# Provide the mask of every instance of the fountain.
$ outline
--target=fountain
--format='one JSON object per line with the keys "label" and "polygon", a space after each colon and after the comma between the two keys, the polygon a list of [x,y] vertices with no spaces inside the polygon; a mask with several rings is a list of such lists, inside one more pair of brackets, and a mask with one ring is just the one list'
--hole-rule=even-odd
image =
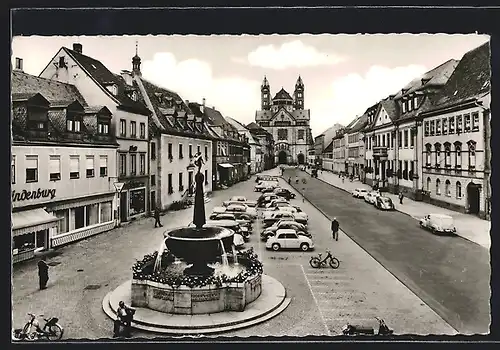
{"label": "fountain", "polygon": [[[234,232],[225,228],[206,225],[203,188],[204,176],[200,170],[204,160],[199,152],[194,158],[194,165],[199,168],[195,178],[196,187],[195,191],[193,221],[196,227],[181,227],[166,231],[158,251],[148,255],[134,265],[132,281],[126,283],[107,295],[103,303],[104,311],[112,317],[116,310],[115,306],[120,298],[129,301],[132,307],[137,308],[134,327],[170,333],[179,333],[181,329],[183,334],[212,332],[228,327],[232,329],[246,326],[260,322],[276,315],[288,306],[289,300],[282,285],[276,280],[263,274],[263,267],[256,254],[251,249],[244,252],[237,252],[233,244]],[[237,319],[226,311],[239,311]],[[151,312],[158,312],[160,315],[151,320]],[[195,320],[187,321],[181,317],[199,317]],[[263,285],[268,285],[269,289],[263,290]],[[215,322],[214,315],[220,315]],[[196,327],[190,324],[197,323]]]}

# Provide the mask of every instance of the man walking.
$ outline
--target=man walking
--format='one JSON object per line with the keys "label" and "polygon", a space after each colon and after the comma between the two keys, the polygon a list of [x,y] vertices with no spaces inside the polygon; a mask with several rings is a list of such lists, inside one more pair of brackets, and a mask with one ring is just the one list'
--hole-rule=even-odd
{"label": "man walking", "polygon": [[159,227],[157,226],[162,227],[162,225],[160,221],[160,212],[158,206],[155,206],[154,216],[155,220],[155,228]]}
{"label": "man walking", "polygon": [[336,241],[338,241],[338,236],[339,224],[336,218],[336,216],[331,223],[331,228],[333,239]]}
{"label": "man walking", "polygon": [[49,267],[46,262],[46,258],[44,255],[38,263],[38,267],[39,285],[40,290],[43,290],[47,288],[46,286],[49,278],[48,271]]}
{"label": "man walking", "polygon": [[400,192],[399,195],[400,204],[403,204],[403,200],[404,196],[402,192]]}
{"label": "man walking", "polygon": [[114,331],[113,337],[118,337],[120,334],[120,326],[122,325],[125,327],[124,334],[127,338],[131,336],[131,322],[133,321],[133,317],[135,313],[135,310],[129,307],[122,301],[120,301],[119,306],[117,310],[117,318],[114,322],[114,328],[113,333]]}

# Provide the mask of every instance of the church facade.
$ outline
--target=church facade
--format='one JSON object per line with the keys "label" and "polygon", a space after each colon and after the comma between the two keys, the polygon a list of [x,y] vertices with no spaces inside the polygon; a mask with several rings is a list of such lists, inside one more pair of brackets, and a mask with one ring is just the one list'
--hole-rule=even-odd
{"label": "church facade", "polygon": [[313,142],[310,126],[310,110],[304,109],[304,85],[300,75],[295,85],[293,97],[286,91],[282,88],[271,100],[271,95],[270,84],[265,76],[261,88],[261,110],[256,111],[255,119],[256,123],[267,131],[273,136],[274,142],[274,152],[275,164],[306,164],[307,160],[308,150]]}

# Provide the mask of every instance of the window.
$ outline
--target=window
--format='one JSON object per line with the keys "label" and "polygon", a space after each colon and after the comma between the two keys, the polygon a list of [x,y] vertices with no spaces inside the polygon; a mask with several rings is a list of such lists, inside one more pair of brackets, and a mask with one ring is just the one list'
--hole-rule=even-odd
{"label": "window", "polygon": [[61,160],[60,156],[56,156],[56,155],[52,156],[52,154],[49,158],[49,177],[50,181],[54,181],[62,179],[61,178]]}
{"label": "window", "polygon": [[471,141],[468,146],[469,146],[468,159],[469,157],[469,169],[474,169],[476,164],[476,152],[475,150],[476,146],[475,142]]}
{"label": "window", "polygon": [[457,119],[456,122],[456,128],[457,134],[461,132],[462,132],[462,116],[457,116],[456,119]]}
{"label": "window", "polygon": [[200,154],[201,156],[201,146],[199,145],[197,145],[197,154]]}
{"label": "window", "polygon": [[447,168],[451,166],[451,144],[447,143],[446,142],[444,146],[445,156],[445,167],[447,167]]}
{"label": "window", "polygon": [[449,134],[454,134],[455,130],[455,117],[449,117],[449,131],[448,129]]}
{"label": "window", "polygon": [[13,155],[11,161],[11,183],[14,184],[16,183],[16,164],[16,157],[17,156]]}
{"label": "window", "polygon": [[81,130],[81,126],[82,120],[81,116],[75,115],[68,115],[67,118],[66,122],[67,130],[68,132],[72,132],[79,133]]}
{"label": "window", "polygon": [[136,91],[133,91],[131,95],[131,99],[134,101],[137,101],[138,99],[138,95]]}
{"label": "window", "polygon": [[462,198],[462,191],[461,184],[458,180],[456,183],[456,198],[458,199]]}
{"label": "window", "polygon": [[439,120],[434,121],[436,122],[436,135],[440,135],[441,133],[441,120],[437,119]]}
{"label": "window", "polygon": [[136,158],[136,154],[130,154],[130,171],[131,175],[136,175],[136,163],[137,159]]}
{"label": "window", "polygon": [[455,146],[455,166],[458,168],[462,167],[461,166],[462,159],[461,152],[461,145],[460,143],[456,143]]}
{"label": "window", "polygon": [[193,156],[193,152],[192,150],[193,148],[191,144],[188,146],[188,150],[189,158],[192,158]]}
{"label": "window", "polygon": [[136,128],[136,123],[135,121],[131,121],[130,124],[131,129],[130,130],[130,137],[135,138],[137,137],[136,132],[137,131]]}
{"label": "window", "polygon": [[416,95],[413,99],[413,106],[416,110],[417,108],[418,102],[418,98]]}
{"label": "window", "polygon": [[60,56],[59,59],[59,68],[63,68],[66,67],[65,58],[64,56]]}
{"label": "window", "polygon": [[429,166],[430,166],[431,162],[431,151],[432,153],[431,147],[433,147],[429,144],[427,144],[426,147],[426,165]]}
{"label": "window", "polygon": [[386,143],[386,137],[384,134],[382,137],[382,146],[385,147]]}
{"label": "window", "polygon": [[438,167],[439,167],[441,152],[441,144],[437,143],[434,145],[435,149],[435,166]]}
{"label": "window", "polygon": [[478,131],[479,129],[479,114],[478,112],[474,112],[473,114],[472,112],[472,131]]}
{"label": "window", "polygon": [[204,150],[205,154],[205,160],[208,160],[208,146],[205,146]]}
{"label": "window", "polygon": [[449,180],[446,180],[445,183],[445,195],[449,197],[451,196],[451,184]]}
{"label": "window", "polygon": [[151,175],[151,186],[156,186],[156,175]]}
{"label": "window", "polygon": [[86,177],[89,178],[94,177],[94,156],[86,156]]}
{"label": "window", "polygon": [[79,160],[80,160],[79,156],[70,156],[70,179],[78,179],[80,174],[80,167]]}
{"label": "window", "polygon": [[173,189],[172,174],[168,174],[167,180],[168,188],[168,192],[169,194],[173,193]]}
{"label": "window", "polygon": [[105,135],[109,134],[109,129],[110,125],[109,121],[105,120],[107,121],[102,120],[98,120],[98,133],[101,134],[105,134]]}
{"label": "window", "polygon": [[411,98],[407,101],[408,105],[408,111],[411,111],[413,108],[412,102],[413,102]]}
{"label": "window", "polygon": [[445,135],[447,134],[447,128],[448,124],[447,122],[447,118],[443,118],[442,121],[442,134]]}
{"label": "window", "polygon": [[145,163],[146,154],[145,153],[141,153],[140,156],[140,175],[144,175],[145,173],[146,164]]}
{"label": "window", "polygon": [[287,140],[288,138],[288,130],[286,129],[278,129],[277,133],[278,139],[279,140]]}
{"label": "window", "polygon": [[140,123],[140,137],[141,139],[145,139],[146,132],[146,128],[145,123]]}
{"label": "window", "polygon": [[178,151],[179,155],[179,159],[182,159],[183,157],[183,145],[181,144],[179,144],[179,148]]}
{"label": "window", "polygon": [[471,118],[470,114],[466,114],[462,117],[464,117],[464,132],[470,132],[471,130]]}
{"label": "window", "polygon": [[429,136],[430,127],[429,122],[430,121],[425,121],[424,126],[424,136],[427,136],[425,137]]}
{"label": "window", "polygon": [[26,182],[37,182],[38,180],[38,156],[26,156]]}
{"label": "window", "polygon": [[408,180],[408,162],[406,159],[404,162],[404,166],[403,177],[405,180]]}
{"label": "window", "polygon": [[120,136],[125,137],[126,135],[126,120],[122,119],[120,121]]}
{"label": "window", "polygon": [[436,195],[441,195],[441,183],[439,179],[437,179],[436,182]]}
{"label": "window", "polygon": [[381,139],[380,135],[377,135],[377,146],[381,146],[382,144],[381,143]]}
{"label": "window", "polygon": [[298,138],[299,140],[303,140],[304,138],[304,130],[298,130]]}
{"label": "window", "polygon": [[406,111],[406,103],[404,100],[402,104],[402,110],[404,114]]}
{"label": "window", "polygon": [[100,156],[100,162],[99,166],[100,170],[100,177],[106,177],[108,172],[107,167],[108,157],[106,156]]}
{"label": "window", "polygon": [[429,191],[430,193],[431,187],[431,181],[430,177],[428,177],[426,183],[427,181],[427,186],[426,184],[427,191]]}
{"label": "window", "polygon": [[435,121],[433,120],[431,121],[430,122],[430,136],[434,136],[435,134]]}
{"label": "window", "polygon": [[28,120],[27,127],[30,129],[35,130],[39,130],[43,131],[47,130],[48,111],[46,108],[42,108],[34,106],[28,106]]}
{"label": "window", "polygon": [[402,148],[402,142],[403,136],[402,131],[399,131],[398,134],[398,147],[401,148]]}
{"label": "window", "polygon": [[178,175],[178,179],[179,191],[183,191],[184,190],[183,183],[183,173],[179,173]]}
{"label": "window", "polygon": [[19,70],[23,70],[23,59],[18,57],[16,57],[15,60],[15,69]]}
{"label": "window", "polygon": [[416,129],[411,128],[409,131],[410,145],[411,148],[415,147],[414,146],[415,133]]}
{"label": "window", "polygon": [[205,179],[204,184],[207,185],[208,185],[208,170],[205,170],[205,177],[204,175]]}
{"label": "window", "polygon": [[404,130],[404,147],[407,148],[408,148],[408,136],[409,136],[408,134],[409,130]]}
{"label": "window", "polygon": [[391,135],[391,149],[395,148],[394,147],[395,136],[395,132],[392,132]]}
{"label": "window", "polygon": [[155,209],[157,207],[156,200],[156,195],[155,191],[151,191],[150,194],[150,207],[151,209]]}
{"label": "window", "polygon": [[126,160],[127,158],[125,153],[120,153],[119,156],[119,164],[120,174],[121,176],[125,176],[127,172],[127,169],[126,164],[127,164]]}
{"label": "window", "polygon": [[[156,144],[153,142],[151,142],[151,147],[150,145],[151,151],[151,160],[155,160],[156,158]],[[169,145],[171,145],[170,143]]]}

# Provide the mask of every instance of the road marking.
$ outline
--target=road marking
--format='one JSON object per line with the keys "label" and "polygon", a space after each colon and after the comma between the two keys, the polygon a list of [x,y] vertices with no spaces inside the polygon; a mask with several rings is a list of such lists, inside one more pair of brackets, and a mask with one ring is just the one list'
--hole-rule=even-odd
{"label": "road marking", "polygon": [[305,279],[307,283],[311,293],[314,301],[318,310],[323,324],[327,332],[328,336],[331,336],[331,333],[329,328],[327,324],[320,308],[318,302],[307,277],[304,270],[303,265],[300,265]]}

